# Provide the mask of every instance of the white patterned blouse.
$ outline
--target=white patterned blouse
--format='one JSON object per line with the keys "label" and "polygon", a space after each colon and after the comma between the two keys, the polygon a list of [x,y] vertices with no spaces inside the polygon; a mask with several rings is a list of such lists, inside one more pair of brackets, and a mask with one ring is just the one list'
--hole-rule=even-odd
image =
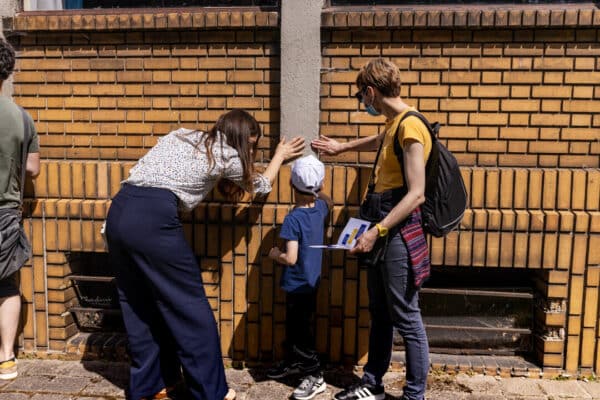
{"label": "white patterned blouse", "polygon": [[[159,139],[158,143],[131,169],[129,177],[123,182],[136,186],[169,189],[180,199],[180,209],[191,210],[197,206],[213,188],[220,178],[226,178],[239,185],[243,188],[243,169],[237,150],[227,144],[224,136],[219,133],[212,148],[214,167],[210,168],[204,144],[204,132],[180,128]],[[257,173],[253,179],[254,193],[259,194],[268,194],[272,188],[268,178]]]}

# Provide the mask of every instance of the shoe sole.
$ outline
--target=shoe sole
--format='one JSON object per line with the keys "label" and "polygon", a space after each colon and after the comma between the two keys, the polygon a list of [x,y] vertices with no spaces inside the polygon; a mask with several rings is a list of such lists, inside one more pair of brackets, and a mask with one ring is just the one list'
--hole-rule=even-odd
{"label": "shoe sole", "polygon": [[14,379],[18,376],[18,372],[12,372],[14,373],[10,373],[0,374],[0,380],[10,380]]}
{"label": "shoe sole", "polygon": [[327,387],[327,385],[324,381],[323,384],[318,387],[313,393],[308,396],[299,396],[293,395],[293,398],[297,400],[309,400],[315,397],[316,395],[325,391]]}
{"label": "shoe sole", "polygon": [[289,369],[289,370],[281,374],[276,375],[272,374],[267,374],[267,377],[271,379],[277,379],[289,376],[294,374],[298,374],[301,372],[299,368],[292,368],[294,369]]}
{"label": "shoe sole", "polygon": [[[384,400],[386,396],[385,392],[380,394],[371,395],[367,397],[360,398],[359,400]],[[334,397],[335,400],[339,399],[336,397]]]}

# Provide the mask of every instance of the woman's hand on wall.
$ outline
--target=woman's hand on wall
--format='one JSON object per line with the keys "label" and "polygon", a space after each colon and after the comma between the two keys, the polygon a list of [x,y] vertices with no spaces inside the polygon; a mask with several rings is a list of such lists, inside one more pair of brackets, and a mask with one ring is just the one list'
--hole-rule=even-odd
{"label": "woman's hand on wall", "polygon": [[302,155],[305,147],[305,139],[301,137],[295,137],[289,141],[282,137],[275,151],[274,157],[281,157],[282,160],[285,161],[298,157]]}
{"label": "woman's hand on wall", "polygon": [[337,155],[344,151],[344,145],[336,140],[322,135],[319,138],[312,141],[311,144],[312,147],[315,151],[322,152],[328,155]]}
{"label": "woman's hand on wall", "polygon": [[273,185],[280,167],[286,161],[298,157],[302,155],[305,147],[304,138],[300,137],[296,137],[288,141],[284,138],[281,139],[269,164],[266,169],[262,174],[262,175],[266,177],[272,185]]}

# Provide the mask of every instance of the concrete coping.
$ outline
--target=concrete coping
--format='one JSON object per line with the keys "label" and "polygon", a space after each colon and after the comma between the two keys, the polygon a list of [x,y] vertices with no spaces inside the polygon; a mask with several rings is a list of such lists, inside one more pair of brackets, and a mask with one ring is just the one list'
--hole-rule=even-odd
{"label": "concrete coping", "polygon": [[279,13],[275,11],[247,10],[223,10],[190,8],[191,9],[118,9],[118,13],[111,9],[91,10],[82,10],[77,14],[69,11],[51,12],[27,12],[18,14],[11,20],[5,18],[4,25],[6,30],[23,31],[65,31],[80,30],[89,31],[144,30],[195,29],[265,28],[275,28],[279,26]]}
{"label": "concrete coping", "polygon": [[400,7],[353,7],[332,7],[324,10],[322,14],[322,27],[327,28],[438,28],[522,28],[527,27],[554,28],[600,26],[600,11],[594,3],[579,3],[577,4],[538,4],[532,5],[510,4],[463,4],[438,6],[434,5],[415,5]]}
{"label": "concrete coping", "polygon": [[[516,4],[479,4],[444,6],[429,5],[358,7],[334,7],[324,8],[321,17],[321,27],[326,28],[366,28],[371,29],[394,28],[536,28],[600,27],[600,10],[595,4],[591,3],[530,5]],[[113,30],[159,30],[197,28],[203,29],[260,28],[278,28],[280,24],[279,11],[256,8],[222,9],[189,8],[185,9],[106,9],[77,11],[29,12],[20,13],[13,18],[4,18],[4,29],[18,31],[59,31],[82,30],[108,31]]]}

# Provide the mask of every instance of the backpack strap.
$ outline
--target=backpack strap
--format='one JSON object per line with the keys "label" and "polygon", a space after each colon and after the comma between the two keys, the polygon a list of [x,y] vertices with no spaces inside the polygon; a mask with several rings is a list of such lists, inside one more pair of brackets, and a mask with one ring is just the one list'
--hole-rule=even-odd
{"label": "backpack strap", "polygon": [[368,186],[368,192],[366,193],[373,193],[374,191],[375,185],[374,180],[375,170],[377,166],[378,161],[383,145],[384,140],[382,140],[379,146],[373,166],[373,167],[370,174]]}
{"label": "backpack strap", "polygon": [[426,166],[426,188],[435,180],[435,174],[431,173],[437,169],[439,157],[439,152],[435,144],[438,140],[437,135],[440,126],[438,122],[436,122],[432,125],[421,113],[414,111],[408,111],[402,118],[398,125],[398,129],[394,136],[394,152],[400,164],[405,186],[407,183],[406,174],[405,172],[403,156],[403,151],[398,138],[398,134],[402,122],[409,116],[416,116],[422,121],[429,131],[432,142],[431,151]]}
{"label": "backpack strap", "polygon": [[24,137],[22,147],[22,155],[21,178],[21,193],[20,191],[21,199],[21,204],[23,201],[25,188],[26,174],[26,168],[27,164],[28,152],[29,145],[33,135],[33,127],[31,123],[27,113],[24,109],[20,107],[22,114],[24,130]]}

